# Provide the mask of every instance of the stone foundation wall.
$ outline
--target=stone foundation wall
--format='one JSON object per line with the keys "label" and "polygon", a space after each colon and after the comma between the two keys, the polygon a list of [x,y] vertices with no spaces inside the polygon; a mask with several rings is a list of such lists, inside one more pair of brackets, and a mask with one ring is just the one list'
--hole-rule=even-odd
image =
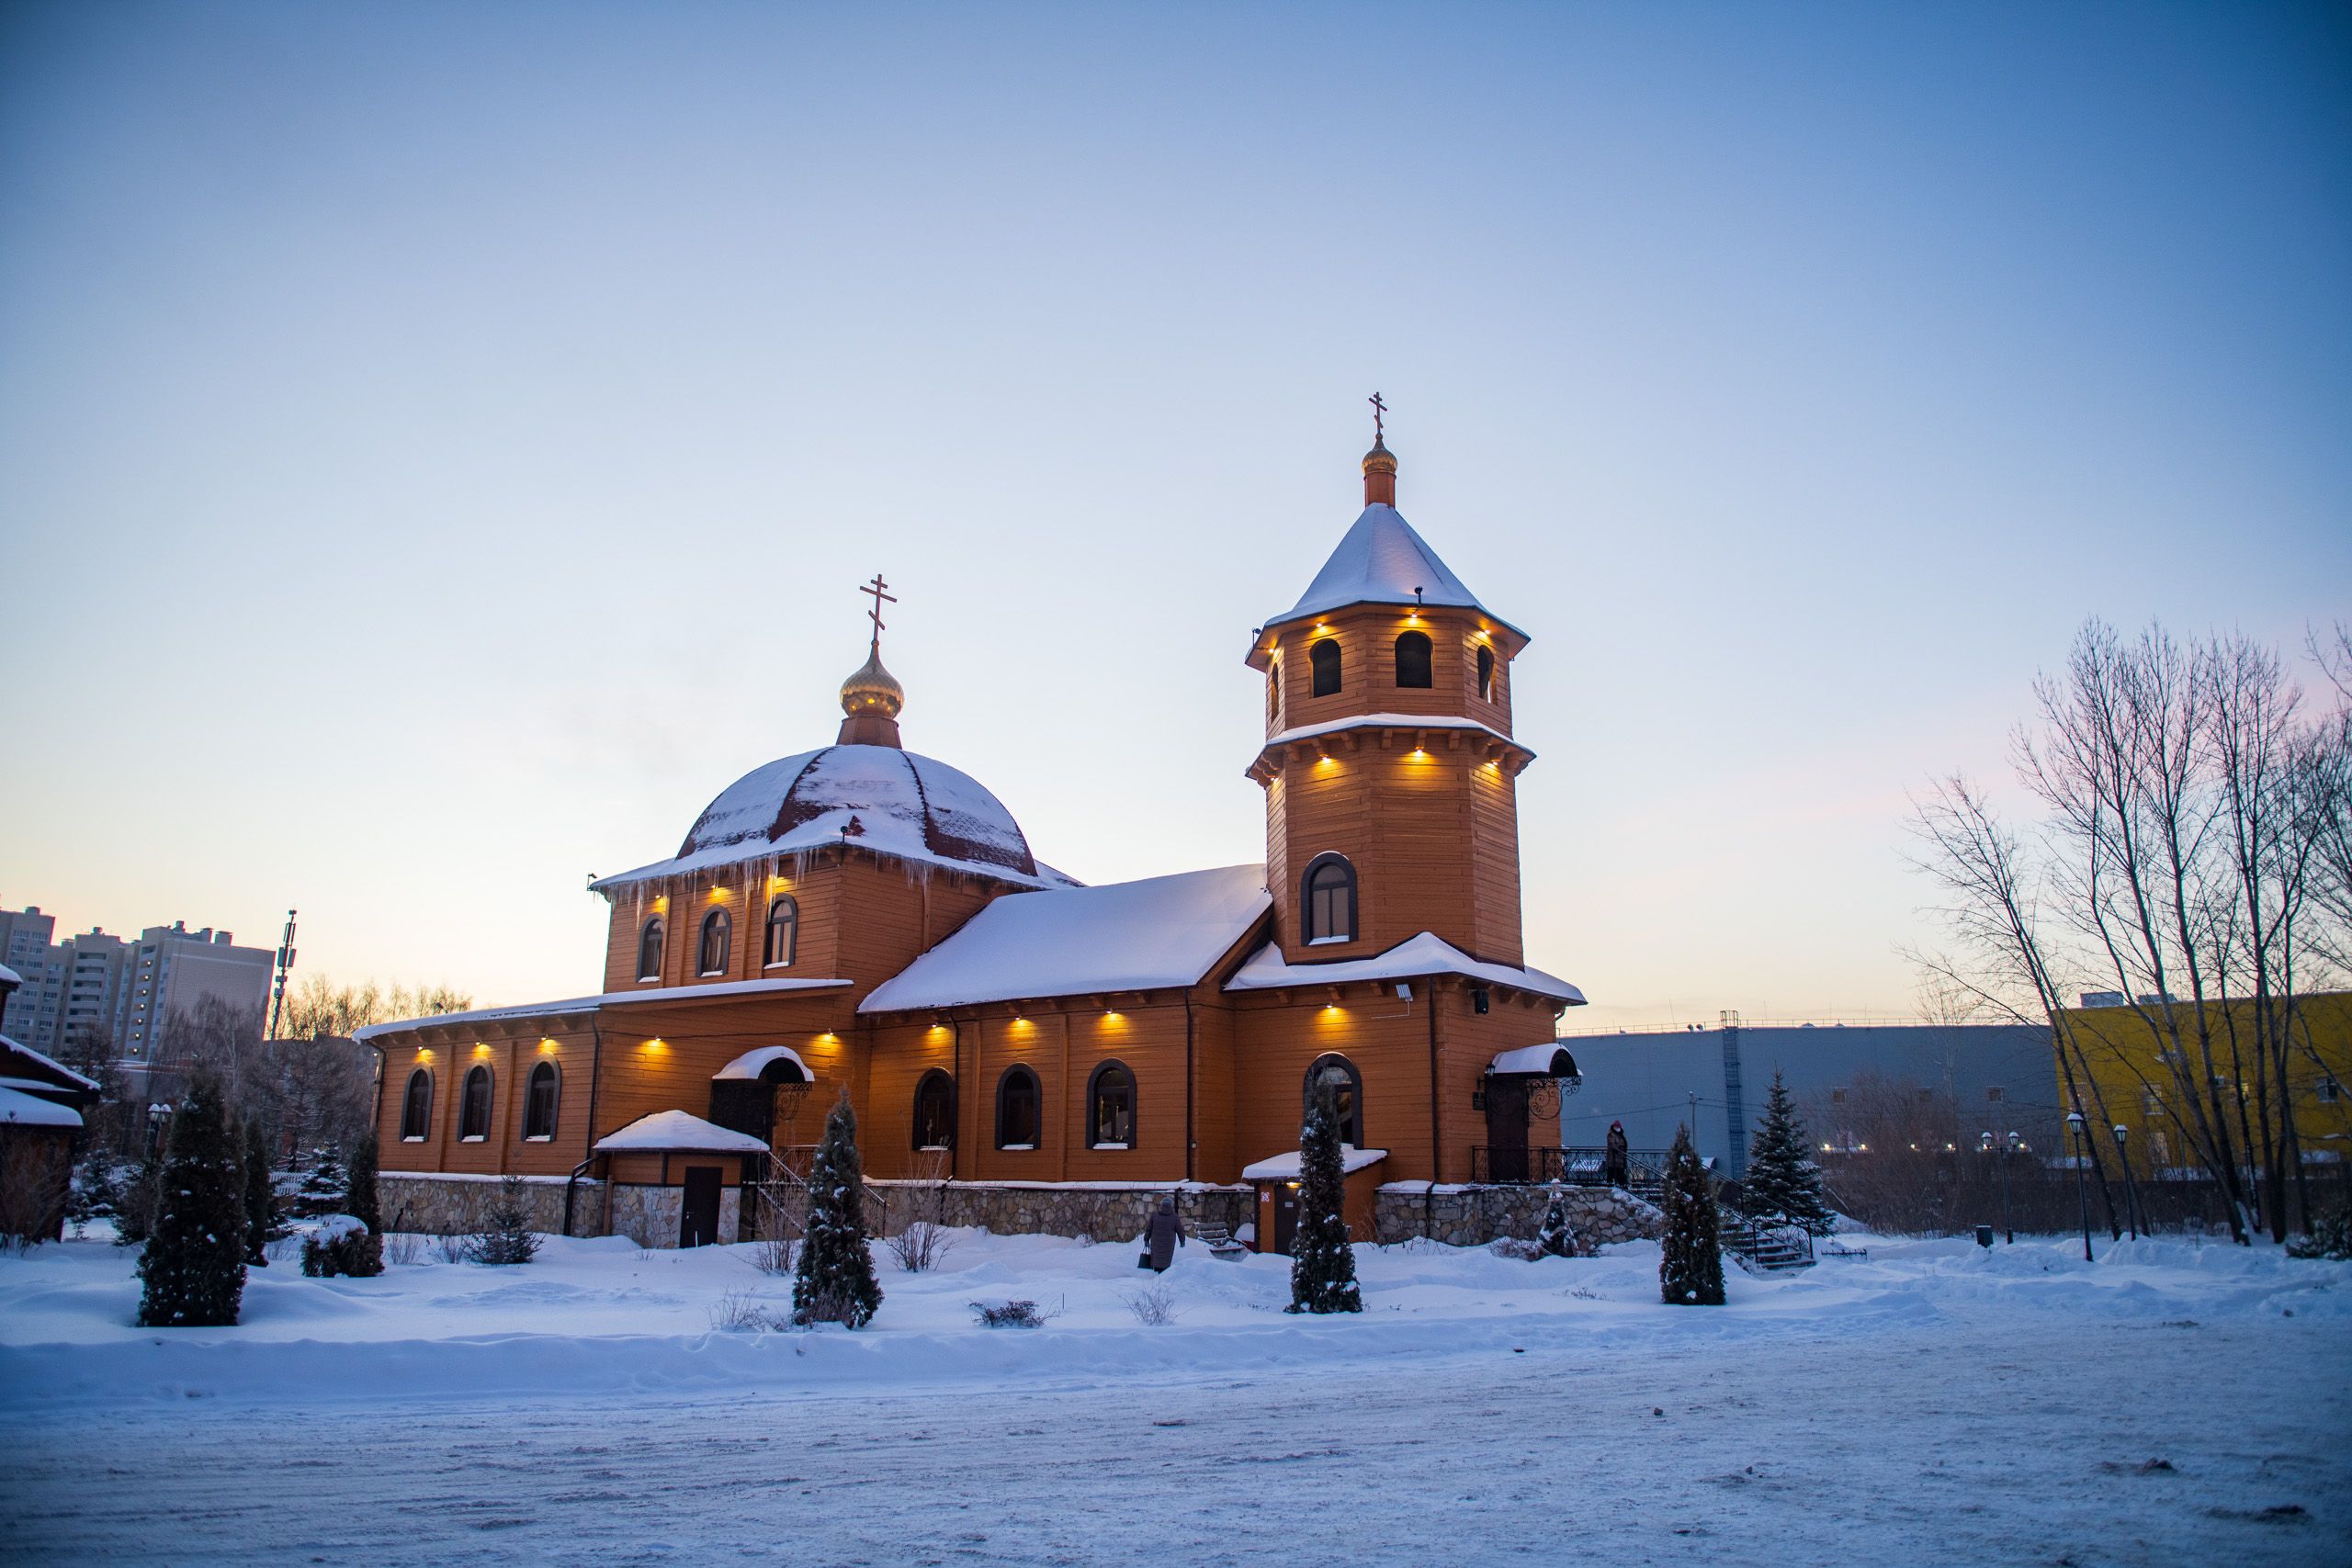
{"label": "stone foundation wall", "polygon": [[866,1191],[866,1222],[872,1235],[894,1236],[918,1219],[953,1226],[976,1226],[1001,1235],[1056,1235],[1124,1243],[1140,1235],[1162,1200],[1175,1190],[1179,1214],[1188,1234],[1203,1223],[1233,1228],[1253,1220],[1253,1196],[1247,1188],[1146,1188],[1113,1190],[988,1184],[987,1183],[869,1182]]}
{"label": "stone foundation wall", "polygon": [[[675,1249],[679,1245],[683,1221],[684,1187],[625,1185],[613,1188],[609,1234],[625,1236],[650,1249]],[[746,1239],[741,1230],[741,1189],[734,1185],[721,1188],[717,1235],[722,1244]]]}
{"label": "stone foundation wall", "polygon": [[[1543,1186],[1441,1187],[1427,1194],[1418,1183],[1380,1189],[1375,1199],[1376,1239],[1385,1245],[1425,1235],[1453,1246],[1481,1246],[1504,1237],[1533,1240],[1540,1229],[1551,1200],[1552,1189]],[[1622,1189],[1577,1187],[1562,1190],[1571,1224],[1588,1246],[1657,1237],[1664,1233],[1664,1216],[1657,1207]]]}
{"label": "stone foundation wall", "polygon": [[[379,1209],[386,1229],[437,1235],[475,1235],[487,1227],[487,1211],[499,1196],[501,1184],[496,1178],[387,1172],[379,1177]],[[522,1188],[531,1229],[547,1234],[562,1234],[566,1181],[560,1178],[526,1178]],[[582,1179],[573,1186],[572,1235],[582,1237],[606,1234],[606,1194],[604,1181]]]}

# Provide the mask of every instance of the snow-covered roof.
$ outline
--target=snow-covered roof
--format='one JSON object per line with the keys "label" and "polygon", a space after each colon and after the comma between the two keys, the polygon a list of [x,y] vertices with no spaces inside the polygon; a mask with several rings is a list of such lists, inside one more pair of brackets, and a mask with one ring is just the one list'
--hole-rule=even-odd
{"label": "snow-covered roof", "polygon": [[0,1124],[12,1122],[23,1126],[44,1126],[79,1129],[84,1123],[82,1115],[73,1109],[14,1089],[0,1087]]}
{"label": "snow-covered roof", "polygon": [[13,986],[22,986],[22,976],[10,966],[0,963],[0,985]]}
{"label": "snow-covered roof", "polygon": [[1194,984],[1260,920],[1272,907],[1262,865],[1246,864],[1084,888],[1009,895],[992,901],[961,929],[867,996],[859,1011],[873,1013]]}
{"label": "snow-covered roof", "polygon": [[736,1057],[713,1075],[714,1079],[731,1080],[757,1080],[767,1067],[780,1061],[789,1062],[798,1068],[804,1081],[813,1082],[814,1078],[806,1063],[794,1050],[786,1046],[774,1045],[758,1048]]}
{"label": "snow-covered roof", "polygon": [[[1297,1179],[1301,1178],[1302,1151],[1293,1150],[1250,1164],[1240,1172],[1244,1180]],[[1357,1149],[1342,1143],[1340,1147],[1343,1174],[1351,1174],[1384,1160],[1388,1156],[1385,1149]]]}
{"label": "snow-covered roof", "polygon": [[724,790],[699,816],[673,857],[595,881],[591,887],[600,892],[672,874],[797,853],[844,842],[881,854],[1038,887],[1070,886],[1069,879],[1036,863],[1017,823],[990,792],[965,773],[943,762],[888,745],[836,745],[781,759],[754,769]]}
{"label": "snow-covered roof", "polygon": [[595,1143],[596,1152],[665,1151],[766,1153],[769,1145],[758,1137],[729,1130],[679,1110],[669,1110],[643,1116]]}
{"label": "snow-covered roof", "polygon": [[68,1067],[44,1054],[10,1038],[0,1036],[0,1049],[17,1055],[76,1085],[94,1091],[101,1087],[96,1081]]}
{"label": "snow-covered roof", "polygon": [[1494,727],[1474,718],[1449,716],[1393,713],[1367,714],[1285,729],[1269,737],[1263,745],[1270,748],[1356,728],[1402,728],[1479,731],[1525,751],[1524,745]]}
{"label": "snow-covered roof", "polygon": [[1271,626],[1360,604],[1416,604],[1472,608],[1493,615],[1392,506],[1376,502],[1366,506],[1292,609],[1267,621]]}
{"label": "snow-covered roof", "polygon": [[384,1034],[441,1025],[461,1025],[560,1015],[591,1013],[615,1004],[718,998],[778,992],[810,990],[848,986],[853,982],[837,977],[765,978],[765,979],[698,985],[646,987],[558,1000],[426,1016],[368,1025],[355,1031],[351,1038],[362,1043]]}
{"label": "snow-covered roof", "polygon": [[1249,959],[1224,989],[1231,992],[1368,981],[1393,980],[1443,974],[1477,978],[1552,998],[1571,1006],[1585,1004],[1585,997],[1576,986],[1541,971],[1478,961],[1427,931],[1372,958],[1296,965],[1286,961],[1277,945],[1269,942]]}
{"label": "snow-covered roof", "polygon": [[1557,1077],[1580,1076],[1571,1054],[1555,1041],[1498,1052],[1490,1064],[1488,1072],[1497,1076],[1532,1075]]}

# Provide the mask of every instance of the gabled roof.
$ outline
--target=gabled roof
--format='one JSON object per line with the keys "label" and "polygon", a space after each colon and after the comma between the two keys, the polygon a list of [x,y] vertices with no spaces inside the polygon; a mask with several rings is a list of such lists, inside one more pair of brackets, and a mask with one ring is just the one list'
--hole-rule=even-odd
{"label": "gabled roof", "polygon": [[0,1087],[0,1125],[43,1126],[73,1129],[84,1126],[84,1118],[73,1109],[11,1088]]}
{"label": "gabled roof", "polygon": [[766,1153],[769,1145],[760,1138],[726,1129],[680,1110],[670,1110],[643,1116],[594,1143],[596,1152],[667,1151]]}
{"label": "gabled roof", "polygon": [[609,1005],[703,1000],[793,991],[807,991],[850,986],[850,980],[829,977],[775,978],[668,987],[651,987],[585,997],[435,1015],[367,1025],[355,1031],[352,1038],[362,1044],[387,1033],[447,1025],[458,1026],[563,1015],[590,1015]]}
{"label": "gabled roof", "polygon": [[1248,864],[1090,887],[1006,895],[992,901],[960,930],[872,992],[860,1006],[862,1013],[949,1008],[971,1004],[1193,985],[1242,940],[1272,907],[1262,865]]}
{"label": "gabled roof", "polygon": [[1361,604],[1423,604],[1470,608],[1493,615],[1392,506],[1377,502],[1366,506],[1293,608],[1267,621],[1272,626]]}
{"label": "gabled roof", "polygon": [[1577,987],[1541,971],[1478,961],[1432,933],[1424,931],[1372,958],[1325,963],[1291,964],[1273,942],[1258,950],[1224,987],[1228,993],[1369,981],[1398,980],[1435,975],[1458,975],[1542,995],[1571,1006],[1583,1005],[1586,999]]}
{"label": "gabled roof", "polygon": [[63,1080],[58,1087],[96,1091],[101,1088],[97,1082],[66,1066],[42,1053],[5,1036],[0,1036],[0,1061],[10,1055],[17,1056],[38,1070]]}

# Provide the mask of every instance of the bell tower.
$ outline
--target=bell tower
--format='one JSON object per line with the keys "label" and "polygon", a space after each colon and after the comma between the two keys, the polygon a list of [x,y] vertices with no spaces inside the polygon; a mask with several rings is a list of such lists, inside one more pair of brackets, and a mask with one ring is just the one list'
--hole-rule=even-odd
{"label": "bell tower", "polygon": [[1267,790],[1268,884],[1275,902],[1277,942],[1291,964],[1372,957],[1428,931],[1483,962],[1523,963],[1515,779],[1534,755],[1512,736],[1512,666],[1529,637],[1487,610],[1395,509],[1397,459],[1385,446],[1375,397],[1375,442],[1363,460],[1364,509],[1296,604],[1259,629],[1246,661],[1265,677],[1265,741],[1248,773]]}

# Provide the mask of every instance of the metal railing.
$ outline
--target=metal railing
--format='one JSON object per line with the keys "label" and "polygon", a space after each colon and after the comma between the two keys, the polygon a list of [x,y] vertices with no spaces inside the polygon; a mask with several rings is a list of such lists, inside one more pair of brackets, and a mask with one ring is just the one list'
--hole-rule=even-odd
{"label": "metal railing", "polygon": [[1611,1172],[1606,1148],[1504,1147],[1475,1145],[1472,1149],[1472,1181],[1477,1184],[1508,1185],[1563,1183],[1571,1186],[1600,1187],[1620,1184],[1637,1193],[1654,1193],[1661,1188],[1670,1152],[1660,1150],[1628,1150],[1622,1172]]}

